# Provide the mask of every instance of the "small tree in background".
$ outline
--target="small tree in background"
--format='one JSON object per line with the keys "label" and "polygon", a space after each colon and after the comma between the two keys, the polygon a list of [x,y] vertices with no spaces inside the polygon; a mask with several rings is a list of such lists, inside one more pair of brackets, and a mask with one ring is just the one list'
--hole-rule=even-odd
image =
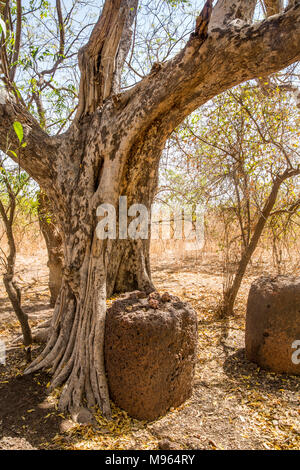
{"label": "small tree in background", "polygon": [[16,315],[20,323],[22,331],[27,363],[31,361],[31,354],[32,334],[27,315],[22,308],[21,303],[21,291],[16,281],[15,274],[16,256],[17,252],[14,231],[14,226],[18,211],[27,212],[32,209],[29,206],[29,202],[30,178],[24,171],[20,171],[17,167],[11,168],[5,166],[5,156],[0,156],[0,215],[2,220],[7,241],[7,251],[0,247],[0,259],[3,270],[3,280],[6,291]]}
{"label": "small tree in background", "polygon": [[[175,193],[187,189],[186,197],[197,198],[221,211],[225,229],[223,243],[225,255],[226,281],[222,310],[224,314],[232,314],[236,298],[245,272],[269,218],[284,213],[290,217],[285,221],[290,224],[299,209],[299,181],[296,177],[300,174],[299,157],[299,112],[290,94],[278,87],[265,93],[259,87],[249,84],[235,89],[219,96],[199,114],[193,114],[172,140],[177,146],[174,160],[179,160],[180,174],[167,169],[165,177],[169,182],[169,188],[174,188]],[[236,261],[234,249],[239,241],[239,253]],[[184,176],[183,165],[189,178],[183,183]]]}
{"label": "small tree in background", "polygon": [[38,201],[38,218],[40,229],[45,241],[48,255],[48,260],[47,265],[49,269],[49,280],[50,302],[50,306],[54,307],[58,295],[61,287],[63,271],[63,259],[62,238],[58,228],[51,204],[45,193],[39,191],[37,195]]}

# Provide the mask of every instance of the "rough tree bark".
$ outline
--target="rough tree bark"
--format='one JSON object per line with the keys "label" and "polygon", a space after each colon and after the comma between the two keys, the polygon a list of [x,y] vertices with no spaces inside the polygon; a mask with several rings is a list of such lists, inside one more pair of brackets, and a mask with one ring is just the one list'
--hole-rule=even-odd
{"label": "rough tree bark", "polygon": [[277,14],[283,10],[284,4],[283,0],[264,0],[265,7],[266,9],[266,13],[268,17],[273,15]]}
{"label": "rough tree bark", "polygon": [[[124,288],[124,284],[143,289],[153,289],[150,275],[148,243],[143,241],[111,240],[98,240],[95,233],[97,223],[96,210],[101,203],[109,203],[117,207],[119,196],[127,196],[129,205],[135,202],[150,207],[156,188],[159,159],[166,141],[174,129],[191,112],[221,92],[243,81],[280,70],[300,58],[300,3],[285,12],[253,25],[249,24],[255,2],[233,1],[219,1],[212,13],[212,1],[208,0],[199,18],[194,32],[181,52],[166,63],[156,64],[148,76],[129,90],[119,94],[120,73],[124,59],[130,47],[131,34],[130,29],[137,7],[137,0],[107,0],[88,43],[79,53],[81,75],[78,114],[66,134],[56,138],[47,136],[18,100],[10,95],[0,99],[0,146],[3,150],[8,137],[14,143],[11,126],[14,119],[23,123],[27,145],[20,153],[20,164],[37,181],[54,203],[56,216],[63,238],[64,260],[65,264],[61,290],[55,306],[50,335],[45,349],[26,371],[30,373],[43,367],[52,368],[52,388],[64,384],[60,400],[60,408],[74,411],[86,399],[87,406],[99,405],[106,416],[111,415],[103,359],[103,343],[107,292]],[[231,23],[237,16],[243,23]],[[210,18],[213,26],[208,33]],[[242,8],[231,8],[234,3]],[[250,5],[250,10],[244,7],[246,3]]]}
{"label": "rough tree bark", "polygon": [[38,215],[39,225],[45,241],[48,255],[49,280],[50,302],[50,306],[54,307],[61,288],[63,272],[63,257],[62,238],[58,229],[54,213],[49,200],[45,193],[39,191],[38,198]]}

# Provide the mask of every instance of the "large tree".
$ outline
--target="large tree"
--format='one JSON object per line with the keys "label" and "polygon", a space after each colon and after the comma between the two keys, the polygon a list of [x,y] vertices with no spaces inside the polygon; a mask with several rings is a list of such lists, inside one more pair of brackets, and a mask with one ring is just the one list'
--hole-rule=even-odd
{"label": "large tree", "polygon": [[[105,375],[103,348],[106,302],[106,297],[114,291],[138,288],[149,291],[153,289],[150,272],[148,240],[99,240],[96,235],[97,218],[96,209],[102,203],[109,203],[117,207],[120,194],[128,197],[128,204],[137,203],[150,207],[155,194],[160,156],[168,137],[187,115],[218,94],[243,81],[271,74],[299,60],[300,54],[300,1],[292,1],[284,12],[278,0],[266,2],[276,14],[263,21],[252,23],[257,0],[219,0],[214,7],[212,0],[208,0],[197,20],[194,31],[181,51],[165,63],[156,63],[149,74],[138,83],[127,90],[120,92],[120,79],[125,60],[131,45],[133,23],[137,12],[138,0],[106,0],[99,18],[86,45],[79,50],[78,61],[81,75],[77,113],[67,132],[58,136],[50,136],[29,112],[15,87],[14,81],[21,23],[21,0],[17,0],[18,15],[15,53],[5,54],[5,39],[2,34],[1,71],[6,90],[0,96],[0,147],[5,153],[8,141],[18,149],[16,160],[40,185],[52,202],[63,239],[64,251],[64,268],[62,286],[55,306],[49,339],[43,352],[26,371],[30,373],[42,368],[52,368],[52,388],[64,384],[60,400],[61,409],[75,410],[85,399],[88,407],[98,404],[106,415],[110,414],[108,390]],[[60,2],[56,0],[61,46],[54,68],[58,66],[64,54],[64,30]],[[21,149],[12,131],[12,125],[16,120],[22,124],[27,145]],[[9,24],[7,0],[2,13]]]}

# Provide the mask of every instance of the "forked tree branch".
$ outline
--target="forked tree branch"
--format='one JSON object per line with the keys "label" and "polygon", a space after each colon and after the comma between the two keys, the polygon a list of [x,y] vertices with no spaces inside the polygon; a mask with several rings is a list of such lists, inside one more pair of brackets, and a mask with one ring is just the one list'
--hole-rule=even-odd
{"label": "forked tree branch", "polygon": [[177,56],[156,68],[153,72],[132,89],[125,93],[121,99],[126,105],[125,111],[127,124],[132,119],[135,123],[135,130],[141,126],[149,126],[149,122],[159,119],[163,116],[167,116],[163,124],[172,131],[187,115],[218,94],[242,82],[261,76],[272,74],[284,68],[300,59],[300,1],[294,6],[285,12],[254,24],[238,26],[230,24],[221,28],[214,28],[208,35],[206,40],[193,35],[185,47]]}
{"label": "forked tree branch", "polygon": [[[125,133],[128,144],[140,133],[144,132],[157,121],[159,126],[159,132],[169,133],[191,112],[221,92],[244,81],[275,72],[297,61],[300,57],[300,2],[297,0],[296,4],[285,12],[253,25],[232,23],[233,17],[229,18],[229,11],[223,8],[223,14],[227,15],[227,24],[220,15],[221,6],[238,5],[243,6],[245,2],[219,0],[212,12],[212,0],[207,0],[204,8],[196,23],[195,31],[182,51],[166,63],[160,64],[146,77],[130,90],[118,96],[115,105],[120,109],[116,110],[119,138]],[[101,17],[97,23],[86,46],[80,52],[81,79],[78,117],[88,113],[93,113],[113,92],[113,86],[117,69],[116,62],[121,56],[122,43],[127,34],[135,14],[132,5],[137,5],[137,0],[106,0]],[[41,130],[37,122],[21,105],[10,99],[0,101],[0,149],[6,152],[8,135],[16,148],[18,143],[12,132],[12,125],[15,120],[20,121],[24,127],[27,146],[18,152],[18,160],[23,168],[45,188],[51,178],[50,173],[55,171],[55,151],[56,141]],[[256,1],[248,0],[248,10],[234,10],[243,20],[250,18]],[[214,28],[209,32],[212,20],[216,21],[217,14],[222,25]]]}
{"label": "forked tree branch", "polygon": [[[53,186],[54,176],[54,162],[56,161],[57,147],[56,139],[48,136],[41,128],[39,124],[24,107],[16,101],[14,97],[0,91],[0,150],[7,154],[41,185],[48,188]],[[20,122],[23,128],[24,136],[21,144],[13,128],[13,123],[17,121]]]}

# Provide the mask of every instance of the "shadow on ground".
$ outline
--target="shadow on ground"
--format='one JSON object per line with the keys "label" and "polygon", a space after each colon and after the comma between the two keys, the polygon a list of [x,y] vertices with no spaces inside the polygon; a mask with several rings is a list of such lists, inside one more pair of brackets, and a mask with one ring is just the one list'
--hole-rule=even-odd
{"label": "shadow on ground", "polygon": [[[0,449],[19,449],[46,448],[48,443],[52,444],[52,439],[60,430],[60,424],[63,418],[57,416],[54,405],[47,400],[46,386],[49,381],[49,376],[44,373],[39,373],[27,376],[17,375],[16,365],[22,363],[22,352],[18,351],[11,355],[8,359],[6,366],[0,365]],[[11,376],[7,375],[7,368],[10,368]]]}
{"label": "shadow on ground", "polygon": [[[31,301],[29,305],[26,305],[24,301],[22,306],[23,310],[27,313],[36,313],[51,309],[50,303],[45,301],[40,303],[32,302]],[[1,298],[0,296],[0,313],[6,313],[11,312],[12,316],[14,313],[10,303],[9,302],[8,298]],[[14,315],[13,318],[15,318]]]}
{"label": "shadow on ground", "polygon": [[245,354],[245,349],[241,348],[233,354],[227,356],[224,362],[223,370],[228,377],[236,382],[240,382],[241,384],[245,384],[245,377],[247,380],[248,386],[254,389],[276,394],[282,391],[283,383],[285,391],[299,392],[300,388],[300,378],[295,376],[291,376],[284,374],[277,374],[260,368],[255,364],[248,361]]}

